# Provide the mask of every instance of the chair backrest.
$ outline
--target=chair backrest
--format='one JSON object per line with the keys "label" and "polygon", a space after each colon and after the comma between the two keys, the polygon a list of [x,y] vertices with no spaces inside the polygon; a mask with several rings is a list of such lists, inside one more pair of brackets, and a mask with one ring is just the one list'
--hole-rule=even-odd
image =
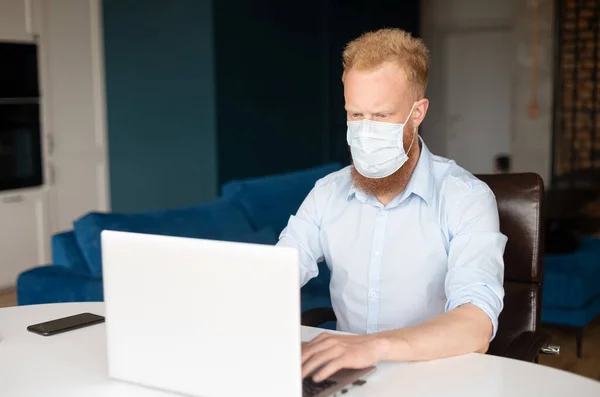
{"label": "chair backrest", "polygon": [[477,175],[478,178],[487,183],[496,196],[499,212],[501,230],[508,238],[504,256],[505,268],[504,286],[505,290],[504,309],[500,316],[498,332],[487,353],[497,355],[504,355],[511,343],[520,334],[527,331],[535,331],[540,321],[541,307],[542,270],[544,211],[544,191],[543,182],[539,175],[532,173],[513,174]]}

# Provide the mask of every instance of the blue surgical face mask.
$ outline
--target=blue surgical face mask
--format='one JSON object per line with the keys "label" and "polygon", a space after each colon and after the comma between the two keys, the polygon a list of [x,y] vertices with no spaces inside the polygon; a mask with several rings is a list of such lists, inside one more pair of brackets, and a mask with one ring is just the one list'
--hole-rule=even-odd
{"label": "blue surgical face mask", "polygon": [[404,127],[409,121],[415,106],[414,104],[405,122],[401,124],[379,122],[365,119],[356,121],[351,121],[347,122],[347,142],[350,147],[354,166],[359,173],[365,177],[374,179],[387,177],[395,172],[405,164],[408,159],[408,154],[412,147],[416,133],[416,127],[411,143],[407,152],[405,152],[403,142],[403,133]]}

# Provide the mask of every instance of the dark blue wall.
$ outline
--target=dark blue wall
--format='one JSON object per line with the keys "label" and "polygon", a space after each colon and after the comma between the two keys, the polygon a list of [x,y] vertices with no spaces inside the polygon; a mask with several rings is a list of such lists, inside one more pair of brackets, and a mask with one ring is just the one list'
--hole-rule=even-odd
{"label": "dark blue wall", "polygon": [[333,160],[347,162],[349,157],[345,135],[346,129],[341,73],[341,54],[346,43],[366,31],[386,27],[401,27],[418,35],[419,1],[378,0],[374,1],[336,0],[309,0],[302,3],[293,3],[277,0],[103,0],[111,192],[113,211],[129,211],[183,206],[215,198],[220,184],[232,180],[302,169]]}
{"label": "dark blue wall", "polygon": [[399,27],[418,35],[419,13],[419,0],[307,0],[300,2],[273,0],[219,0],[214,2],[215,53],[217,85],[218,163],[219,184],[231,180],[291,171],[314,166],[333,160],[348,163],[350,158],[346,138],[346,118],[341,78],[342,72],[342,52],[348,42],[366,31],[387,27]]}
{"label": "dark blue wall", "polygon": [[215,46],[217,86],[217,105],[219,164],[219,182],[291,171],[311,167],[327,161],[326,104],[328,94],[325,80],[327,76],[325,31],[326,3],[321,0],[311,0],[302,3],[274,0],[218,0],[214,2]]}
{"label": "dark blue wall", "polygon": [[217,191],[216,128],[212,12],[210,0],[105,0],[103,1],[110,178],[112,209],[116,211],[132,211],[183,206],[214,198]]}

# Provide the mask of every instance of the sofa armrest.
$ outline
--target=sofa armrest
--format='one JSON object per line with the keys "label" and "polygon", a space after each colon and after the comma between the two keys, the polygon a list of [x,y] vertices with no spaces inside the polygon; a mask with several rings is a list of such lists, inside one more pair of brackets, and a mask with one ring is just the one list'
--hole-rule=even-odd
{"label": "sofa armrest", "polygon": [[103,288],[102,279],[87,275],[83,275],[63,266],[50,265],[30,269],[20,274],[17,279],[17,299],[19,305],[25,305],[70,302],[103,301]]}
{"label": "sofa armrest", "polygon": [[305,326],[316,327],[331,321],[336,322],[336,317],[334,311],[330,308],[315,308],[306,311],[302,313],[301,318],[301,324]]}
{"label": "sofa armrest", "polygon": [[513,340],[506,352],[505,357],[530,362],[535,362],[540,353],[541,349],[549,345],[551,341],[551,336],[545,332],[539,331],[528,331],[522,333]]}

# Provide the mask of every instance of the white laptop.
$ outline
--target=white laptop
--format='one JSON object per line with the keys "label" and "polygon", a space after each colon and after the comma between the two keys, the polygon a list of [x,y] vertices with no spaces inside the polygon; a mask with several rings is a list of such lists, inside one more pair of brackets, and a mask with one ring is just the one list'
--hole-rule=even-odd
{"label": "white laptop", "polygon": [[194,396],[212,397],[239,396],[284,396],[288,397],[315,396],[321,397],[344,393],[354,384],[360,384],[374,368],[357,371],[342,371],[322,384],[316,385],[309,380],[301,380],[301,341],[298,254],[296,249],[263,245],[109,231],[103,231],[101,239],[109,374],[112,378],[141,385]]}

